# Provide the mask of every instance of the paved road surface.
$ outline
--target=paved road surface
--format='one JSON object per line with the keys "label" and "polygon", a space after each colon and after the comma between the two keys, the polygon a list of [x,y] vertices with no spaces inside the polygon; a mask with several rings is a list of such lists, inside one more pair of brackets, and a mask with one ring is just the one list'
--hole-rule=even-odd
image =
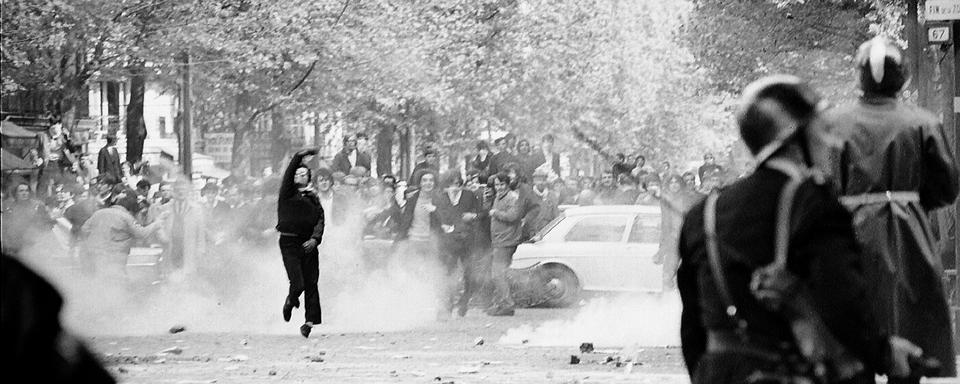
{"label": "paved road surface", "polygon": [[[290,323],[290,335],[229,333],[195,333],[188,329],[183,333],[124,337],[95,337],[90,339],[91,346],[102,354],[109,369],[123,383],[261,383],[282,382],[305,383],[652,383],[662,384],[688,383],[678,348],[645,348],[626,351],[621,348],[595,345],[596,352],[581,354],[578,346],[531,346],[527,344],[497,342],[509,330],[527,324],[535,326],[546,321],[571,319],[577,314],[577,309],[526,309],[511,318],[492,318],[473,311],[465,318],[436,323],[412,330],[386,333],[324,333],[323,326],[317,328],[310,339],[303,339],[297,332],[297,324]],[[637,366],[604,362],[609,358],[634,359],[640,357]],[[571,354],[582,359],[578,365],[570,365]],[[160,353],[165,349],[178,347],[179,351]],[[483,345],[474,345],[477,338],[484,338]]]}

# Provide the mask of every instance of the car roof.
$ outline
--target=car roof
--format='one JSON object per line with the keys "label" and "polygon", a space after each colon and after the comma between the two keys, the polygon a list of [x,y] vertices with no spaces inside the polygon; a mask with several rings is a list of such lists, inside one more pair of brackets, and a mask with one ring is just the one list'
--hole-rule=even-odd
{"label": "car roof", "polygon": [[641,205],[596,205],[592,206],[585,206],[571,207],[563,211],[566,216],[574,216],[598,214],[635,214],[642,213],[659,214],[661,210],[659,206]]}

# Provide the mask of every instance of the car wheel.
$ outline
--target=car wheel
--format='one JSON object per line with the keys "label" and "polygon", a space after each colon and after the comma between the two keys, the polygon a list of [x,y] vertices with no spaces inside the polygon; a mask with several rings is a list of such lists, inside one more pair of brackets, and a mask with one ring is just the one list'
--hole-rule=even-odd
{"label": "car wheel", "polygon": [[565,266],[557,264],[549,264],[542,267],[541,274],[541,281],[548,296],[547,300],[540,304],[539,307],[555,308],[568,307],[574,305],[580,300],[581,286],[578,278],[574,272]]}

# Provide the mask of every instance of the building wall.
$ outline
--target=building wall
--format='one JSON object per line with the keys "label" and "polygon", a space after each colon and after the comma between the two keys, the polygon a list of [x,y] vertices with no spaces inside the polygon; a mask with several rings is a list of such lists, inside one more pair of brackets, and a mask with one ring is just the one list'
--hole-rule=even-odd
{"label": "building wall", "polygon": [[176,115],[177,107],[177,103],[176,92],[172,90],[165,90],[155,83],[148,83],[145,90],[144,107],[144,120],[147,132],[147,139],[166,138],[170,138],[175,137],[174,130],[174,119]]}

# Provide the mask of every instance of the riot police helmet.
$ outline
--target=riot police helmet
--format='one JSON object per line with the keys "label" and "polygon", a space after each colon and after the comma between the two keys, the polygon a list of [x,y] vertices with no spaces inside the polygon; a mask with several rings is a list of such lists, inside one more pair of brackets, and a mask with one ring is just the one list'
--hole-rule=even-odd
{"label": "riot police helmet", "polygon": [[860,89],[867,95],[877,95],[893,97],[906,87],[910,77],[905,54],[894,42],[884,36],[878,36],[861,44],[857,52],[855,61],[859,74]]}
{"label": "riot police helmet", "polygon": [[773,75],[756,80],[744,89],[736,116],[742,140],[754,156],[759,158],[768,156],[778,149],[789,139],[793,137],[815,117],[820,106],[821,98],[810,86],[798,77],[790,75]]}

